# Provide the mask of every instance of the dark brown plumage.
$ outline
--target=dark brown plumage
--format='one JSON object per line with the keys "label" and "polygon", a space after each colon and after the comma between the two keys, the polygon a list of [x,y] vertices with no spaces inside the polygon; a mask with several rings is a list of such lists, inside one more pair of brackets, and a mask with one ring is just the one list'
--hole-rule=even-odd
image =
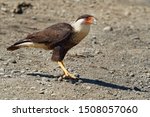
{"label": "dark brown plumage", "polygon": [[67,76],[68,76],[72,78],[75,78],[75,76],[69,73],[65,68],[63,62],[62,62],[68,50],[70,49],[81,41],[88,33],[90,28],[89,26],[93,23],[94,17],[90,15],[82,15],[84,16],[80,16],[73,24],[63,23],[61,23],[55,24],[41,31],[30,34],[24,39],[20,40],[9,47],[8,46],[7,50],[12,51],[23,47],[27,47],[42,48],[46,50],[53,50],[52,59],[54,61],[58,62],[58,63],[63,70],[66,77]]}

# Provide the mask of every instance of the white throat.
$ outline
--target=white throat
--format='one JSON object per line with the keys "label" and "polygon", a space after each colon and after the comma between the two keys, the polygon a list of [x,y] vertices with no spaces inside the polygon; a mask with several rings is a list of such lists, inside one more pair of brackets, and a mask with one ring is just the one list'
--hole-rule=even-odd
{"label": "white throat", "polygon": [[84,19],[81,19],[77,21],[72,23],[73,24],[71,24],[74,29],[75,32],[78,32],[81,33],[79,32],[86,33],[88,34],[90,29],[90,25],[88,25],[84,24]]}
{"label": "white throat", "polygon": [[84,19],[81,19],[77,21],[72,23],[73,24],[71,24],[74,29],[75,34],[74,35],[72,39],[73,39],[75,43],[79,43],[81,40],[87,36],[90,30],[90,25],[86,25],[84,22]]}

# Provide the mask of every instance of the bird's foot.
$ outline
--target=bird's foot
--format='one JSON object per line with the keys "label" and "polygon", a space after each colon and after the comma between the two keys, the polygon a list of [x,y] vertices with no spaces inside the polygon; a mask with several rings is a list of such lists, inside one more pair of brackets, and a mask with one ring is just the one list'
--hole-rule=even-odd
{"label": "bird's foot", "polygon": [[79,78],[75,76],[75,75],[68,72],[69,73],[65,73],[63,76],[63,78],[69,78],[73,79],[77,79]]}
{"label": "bird's foot", "polygon": [[78,85],[78,84],[82,83],[82,80],[80,80],[79,76],[73,75],[75,74],[67,73],[69,74],[64,74],[58,78],[58,81],[61,81],[70,82],[70,83]]}

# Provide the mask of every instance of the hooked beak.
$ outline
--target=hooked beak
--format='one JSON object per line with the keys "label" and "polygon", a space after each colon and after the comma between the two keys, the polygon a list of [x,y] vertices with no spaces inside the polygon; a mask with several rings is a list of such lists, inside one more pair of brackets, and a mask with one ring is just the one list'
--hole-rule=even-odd
{"label": "hooked beak", "polygon": [[97,18],[93,17],[93,24],[96,25],[97,23]]}
{"label": "hooked beak", "polygon": [[85,22],[85,23],[89,25],[92,24],[96,24],[97,19],[96,18],[92,16],[92,17],[87,18]]}

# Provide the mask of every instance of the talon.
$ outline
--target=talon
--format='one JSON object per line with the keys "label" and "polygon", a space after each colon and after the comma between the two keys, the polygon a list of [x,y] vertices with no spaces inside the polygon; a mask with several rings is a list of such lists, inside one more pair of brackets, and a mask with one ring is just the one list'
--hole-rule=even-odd
{"label": "talon", "polygon": [[64,73],[63,79],[64,78],[68,78],[77,79],[77,77],[73,74],[69,73],[64,66],[64,63],[62,61],[58,61],[59,66],[60,66]]}
{"label": "talon", "polygon": [[68,74],[64,74],[63,77],[64,78],[68,78],[77,79],[77,78],[74,74],[66,73]]}

